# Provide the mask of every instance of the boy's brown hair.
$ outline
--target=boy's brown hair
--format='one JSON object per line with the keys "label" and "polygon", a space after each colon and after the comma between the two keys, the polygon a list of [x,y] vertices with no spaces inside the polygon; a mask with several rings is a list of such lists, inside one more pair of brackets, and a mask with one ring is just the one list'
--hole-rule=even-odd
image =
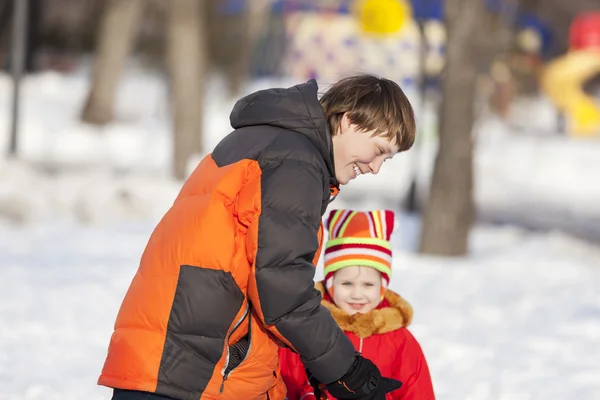
{"label": "boy's brown hair", "polygon": [[331,135],[335,135],[344,113],[348,113],[349,120],[363,131],[374,131],[374,136],[382,136],[389,140],[394,138],[400,152],[410,149],[414,143],[416,126],[413,109],[408,99],[397,83],[387,79],[368,74],[362,74],[345,78],[332,85],[320,99]]}

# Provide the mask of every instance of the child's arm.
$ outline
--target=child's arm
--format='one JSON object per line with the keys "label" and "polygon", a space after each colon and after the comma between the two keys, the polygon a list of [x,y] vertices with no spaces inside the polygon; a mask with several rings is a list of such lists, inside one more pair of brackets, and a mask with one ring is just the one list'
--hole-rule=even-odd
{"label": "child's arm", "polygon": [[287,389],[287,400],[317,400],[314,395],[314,391],[308,380],[303,363],[302,363],[299,355],[286,348],[280,348],[279,352],[280,368],[281,374]]}
{"label": "child's arm", "polygon": [[402,349],[398,352],[394,365],[394,373],[393,378],[400,380],[403,384],[401,389],[391,393],[394,400],[435,400],[432,382],[428,366],[423,352],[419,344],[412,334],[405,328],[405,344]]}

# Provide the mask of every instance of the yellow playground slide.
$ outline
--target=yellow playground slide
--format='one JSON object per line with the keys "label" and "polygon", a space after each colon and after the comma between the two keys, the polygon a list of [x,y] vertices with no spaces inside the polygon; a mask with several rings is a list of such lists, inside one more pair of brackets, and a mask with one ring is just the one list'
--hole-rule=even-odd
{"label": "yellow playground slide", "polygon": [[568,134],[583,137],[596,136],[600,135],[600,101],[584,92],[583,85],[592,78],[600,74],[600,49],[580,49],[573,50],[549,63],[542,73],[541,82],[542,89],[555,105],[566,117]]}

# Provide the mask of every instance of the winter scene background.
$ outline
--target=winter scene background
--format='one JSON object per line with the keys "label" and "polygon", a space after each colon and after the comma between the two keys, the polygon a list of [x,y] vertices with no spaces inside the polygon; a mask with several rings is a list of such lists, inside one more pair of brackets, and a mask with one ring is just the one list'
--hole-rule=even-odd
{"label": "winter scene background", "polygon": [[[189,156],[187,172],[230,131],[229,114],[237,98],[262,88],[287,87],[315,77],[323,90],[352,69],[391,76],[401,84],[414,106],[420,135],[414,148],[391,159],[377,176],[364,176],[343,189],[331,208],[392,209],[397,214],[391,287],[414,305],[415,317],[410,329],[419,341],[428,360],[438,400],[483,400],[600,399],[600,131],[571,133],[555,97],[539,83],[532,92],[520,93],[510,85],[516,78],[506,57],[480,72],[485,77],[474,102],[474,200],[478,216],[470,234],[467,254],[453,257],[418,252],[423,213],[429,193],[441,130],[440,112],[446,37],[439,9],[425,10],[416,2],[398,2],[413,13],[398,22],[397,33],[376,39],[357,29],[356,18],[341,8],[322,10],[297,6],[300,2],[264,1],[270,28],[261,30],[247,62],[244,77],[232,95],[230,75],[215,61],[202,76],[204,96],[193,112],[201,114],[201,150]],[[72,18],[84,20],[96,2],[104,13],[108,2],[30,1],[30,7],[44,6],[44,15],[27,19],[36,26],[36,63],[25,65],[19,84],[18,145],[16,154],[9,154],[15,95],[14,60],[20,55],[10,48],[19,43],[17,31],[3,30],[0,82],[0,330],[0,399],[110,399],[111,390],[96,385],[117,312],[151,231],[178,194],[183,182],[173,176],[173,92],[165,65],[148,62],[148,49],[138,44],[120,68],[112,121],[102,124],[85,123],[81,117],[99,55],[94,48],[44,37],[49,26],[64,25],[64,36],[84,35],[85,23],[66,25],[54,8],[73,7]],[[526,14],[540,16],[538,25],[508,25],[521,53],[540,61],[541,69],[578,51],[597,54],[599,47],[573,45],[575,15],[589,11],[585,1],[573,1],[570,11],[559,16],[550,9],[560,3],[550,1]],[[228,0],[216,12],[230,24],[256,8]],[[429,70],[418,63],[423,40],[418,28],[428,10],[429,54]],[[311,36],[321,35],[319,18],[326,18],[331,30],[319,47],[310,47]],[[148,15],[141,38],[163,37]],[[416,182],[417,208],[406,207],[411,185]],[[585,88],[600,114],[600,90]],[[19,21],[19,7],[12,4],[6,26]],[[154,13],[167,12],[168,5],[157,0],[150,7]],[[449,0],[429,3],[467,5],[474,1]],[[360,50],[350,47],[348,38],[363,40]],[[394,54],[399,60],[378,61],[382,54]],[[423,91],[423,75],[431,77],[428,89]],[[286,34],[286,43],[279,43],[277,32]],[[515,91],[507,100],[503,95],[508,88]],[[280,49],[277,58],[265,50]],[[501,12],[522,15],[508,7]],[[320,264],[315,279],[323,277]],[[566,82],[563,93],[573,90]]]}

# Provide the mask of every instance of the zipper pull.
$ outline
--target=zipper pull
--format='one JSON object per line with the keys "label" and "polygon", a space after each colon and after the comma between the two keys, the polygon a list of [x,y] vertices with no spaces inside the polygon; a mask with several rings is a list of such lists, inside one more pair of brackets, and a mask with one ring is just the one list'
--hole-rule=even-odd
{"label": "zipper pull", "polygon": [[224,375],[222,382],[220,386],[219,393],[221,394],[223,393],[225,381],[227,380],[228,376],[229,375]]}

